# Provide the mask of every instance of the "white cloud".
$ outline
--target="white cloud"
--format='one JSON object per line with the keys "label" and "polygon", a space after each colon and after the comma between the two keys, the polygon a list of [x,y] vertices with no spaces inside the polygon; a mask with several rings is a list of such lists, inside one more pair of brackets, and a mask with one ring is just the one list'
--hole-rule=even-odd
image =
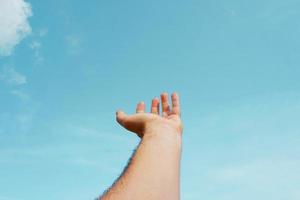
{"label": "white cloud", "polygon": [[8,66],[8,65],[3,68],[2,72],[0,72],[0,80],[1,80],[10,85],[22,85],[27,83],[27,77],[19,73],[11,66]]}
{"label": "white cloud", "polygon": [[15,46],[24,38],[31,33],[31,28],[29,24],[28,19],[32,14],[30,4],[22,0],[0,0],[0,56],[10,56]]}

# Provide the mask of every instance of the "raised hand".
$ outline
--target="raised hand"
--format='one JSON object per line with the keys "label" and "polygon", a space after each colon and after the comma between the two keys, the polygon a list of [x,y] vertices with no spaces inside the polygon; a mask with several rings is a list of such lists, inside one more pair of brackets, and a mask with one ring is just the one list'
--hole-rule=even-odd
{"label": "raised hand", "polygon": [[165,134],[165,132],[171,132],[177,134],[181,134],[183,127],[180,117],[180,104],[179,97],[177,93],[173,93],[171,96],[172,102],[172,107],[170,107],[168,100],[168,93],[161,93],[161,107],[162,113],[160,116],[160,101],[157,97],[152,100],[150,112],[149,113],[145,112],[145,106],[144,102],[138,103],[136,109],[136,113],[131,115],[127,115],[126,113],[121,110],[117,110],[116,117],[118,123],[128,130],[137,134],[141,139],[144,135],[153,134]]}

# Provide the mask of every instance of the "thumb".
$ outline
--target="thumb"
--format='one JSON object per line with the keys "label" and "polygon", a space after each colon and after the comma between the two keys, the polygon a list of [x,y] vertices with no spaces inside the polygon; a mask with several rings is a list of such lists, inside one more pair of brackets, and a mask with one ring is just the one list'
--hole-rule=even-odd
{"label": "thumb", "polygon": [[127,116],[127,114],[121,110],[117,110],[116,113],[116,119],[119,124],[123,125]]}

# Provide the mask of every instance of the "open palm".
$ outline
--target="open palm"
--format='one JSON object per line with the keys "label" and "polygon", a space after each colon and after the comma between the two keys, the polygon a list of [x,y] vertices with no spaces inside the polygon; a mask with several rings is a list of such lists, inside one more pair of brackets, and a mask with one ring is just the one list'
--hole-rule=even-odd
{"label": "open palm", "polygon": [[157,97],[153,99],[151,105],[151,109],[149,113],[145,112],[145,106],[144,102],[138,103],[136,109],[136,113],[131,115],[127,115],[124,111],[118,110],[116,114],[117,114],[116,118],[119,124],[128,130],[135,133],[140,137],[143,137],[147,132],[156,131],[169,131],[167,130],[175,131],[181,134],[182,130],[182,123],[180,117],[180,104],[179,97],[177,93],[173,93],[171,97],[172,97],[172,110],[170,107],[168,100],[168,93],[161,93],[161,105],[162,115],[160,115],[160,101]]}

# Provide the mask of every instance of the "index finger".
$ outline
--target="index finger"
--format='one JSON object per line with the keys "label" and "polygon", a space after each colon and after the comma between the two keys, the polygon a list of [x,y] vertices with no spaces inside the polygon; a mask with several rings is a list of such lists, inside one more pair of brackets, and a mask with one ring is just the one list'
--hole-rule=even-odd
{"label": "index finger", "polygon": [[172,114],[175,114],[180,116],[181,112],[180,114],[181,111],[180,110],[180,102],[179,95],[175,92],[174,92],[171,97],[172,99]]}

